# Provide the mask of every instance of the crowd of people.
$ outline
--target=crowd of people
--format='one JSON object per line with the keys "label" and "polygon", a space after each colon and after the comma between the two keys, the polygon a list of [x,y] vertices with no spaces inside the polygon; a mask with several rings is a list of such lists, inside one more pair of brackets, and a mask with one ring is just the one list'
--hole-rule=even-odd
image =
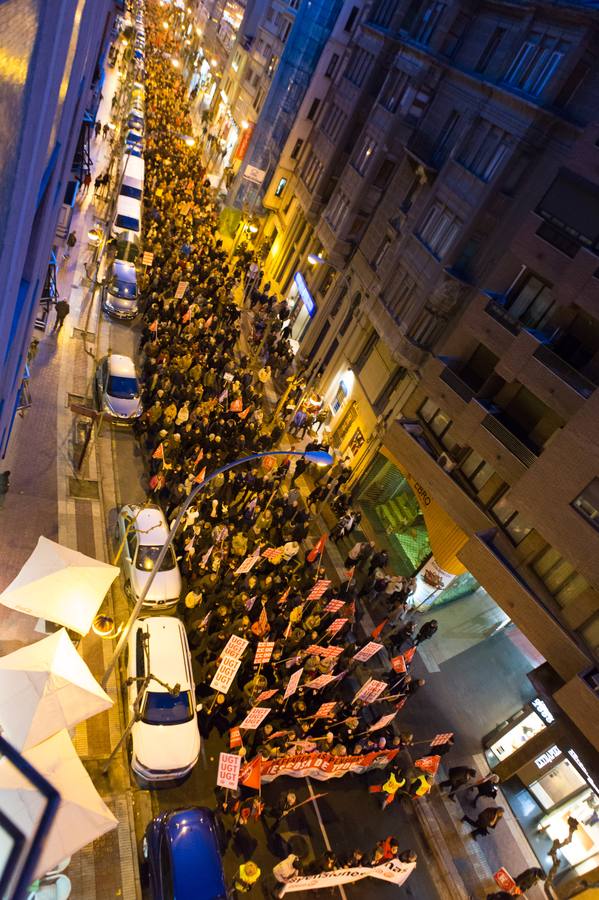
{"label": "crowd of people", "polygon": [[[243,466],[217,476],[186,511],[176,540],[177,554],[186,586],[180,607],[196,662],[200,728],[206,738],[216,729],[228,746],[230,735],[266,692],[271,713],[258,728],[244,732],[238,752],[246,758],[268,760],[299,753],[361,756],[372,751],[397,750],[398,758],[382,773],[383,781],[369,787],[381,793],[383,809],[397,796],[417,798],[429,792],[434,776],[407,763],[400,752],[412,744],[412,734],[399,731],[396,719],[378,730],[369,730],[381,714],[397,712],[426,682],[408,673],[413,650],[436,633],[436,620],[423,623],[418,631],[405,617],[415,580],[390,575],[387,553],[360,539],[345,554],[346,576],[340,583],[323,565],[325,536],[308,548],[311,513],[328,499],[341,517],[329,538],[339,542],[359,524],[346,484],[352,472],[344,459],[322,470],[304,457],[268,457],[257,467]],[[171,37],[159,26],[152,5],[147,6],[147,32],[144,250],[153,253],[153,262],[142,279],[143,330],[140,344],[144,413],[135,427],[148,463],[148,492],[173,522],[192,489],[207,473],[246,454],[280,447],[282,442],[304,440],[306,419],[298,420],[303,383],[297,378],[288,392],[292,412],[287,421],[265,403],[265,387],[273,378],[292,379],[287,307],[258,278],[248,281],[253,255],[244,244],[227,253],[218,234],[218,206],[201,160],[201,146],[190,146],[180,137],[191,132],[190,102],[180,71],[170,64]],[[370,669],[355,656],[364,644],[356,636],[365,605],[381,614],[373,637],[391,660],[406,653],[404,666]],[[262,800],[242,785],[237,792],[216,791],[220,812],[231,817],[232,834],[263,814]],[[210,687],[231,635],[248,641],[235,679],[225,694]],[[372,854],[356,850],[351,860],[322,859],[323,869],[402,859],[396,840],[387,837]],[[373,704],[357,698],[360,686],[374,674],[386,687]],[[244,863],[234,883],[238,894],[250,889],[257,879],[252,862]],[[267,641],[275,644],[266,663],[255,665],[256,650]],[[303,670],[298,689],[285,699],[284,687],[300,666]],[[303,450],[329,450],[313,430]],[[441,755],[452,747],[449,740],[445,748],[431,747],[428,753]],[[290,870],[308,870],[297,856]],[[318,712],[328,700],[332,704],[325,717]]]}

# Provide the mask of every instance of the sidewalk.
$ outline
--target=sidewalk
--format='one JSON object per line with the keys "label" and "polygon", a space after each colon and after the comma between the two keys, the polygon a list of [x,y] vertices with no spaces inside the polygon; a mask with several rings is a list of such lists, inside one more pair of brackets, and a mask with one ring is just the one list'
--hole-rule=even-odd
{"label": "sidewalk", "polygon": [[[90,254],[86,232],[103,216],[104,206],[96,209],[92,187],[76,206],[71,227],[78,239],[68,260],[62,260],[63,248],[59,248],[58,292],[70,304],[70,313],[61,331],[53,334],[54,312],[50,314],[46,332],[36,331],[34,336],[40,340],[39,351],[31,367],[32,407],[16,422],[5,464],[11,472],[11,487],[0,515],[2,534],[0,591],[15,577],[37,542],[40,534],[101,560],[109,561],[102,490],[112,472],[100,472],[94,451],[89,452],[81,473],[76,472],[73,464],[78,452],[76,418],[69,408],[70,400],[89,403],[95,362],[93,354],[99,314],[99,291],[94,298],[84,269]],[[76,728],[73,743],[104,800],[119,820],[119,827],[74,855],[66,872],[72,883],[72,896],[89,900],[119,897],[131,900],[140,896],[132,799],[128,767],[122,759],[113,766],[109,780],[99,774],[100,762],[106,759],[122,731],[120,698],[113,677],[107,690],[115,702],[110,711],[96,716]],[[35,630],[36,620],[0,606],[1,639],[0,654],[39,640],[44,635]],[[80,642],[80,653],[99,679],[106,665],[111,645],[91,633]],[[110,117],[110,101],[118,78],[115,70],[108,70],[98,119],[106,122]],[[91,149],[95,162],[92,179],[105,168],[111,150],[107,141],[93,139]],[[118,581],[108,604],[119,598],[120,588]]]}

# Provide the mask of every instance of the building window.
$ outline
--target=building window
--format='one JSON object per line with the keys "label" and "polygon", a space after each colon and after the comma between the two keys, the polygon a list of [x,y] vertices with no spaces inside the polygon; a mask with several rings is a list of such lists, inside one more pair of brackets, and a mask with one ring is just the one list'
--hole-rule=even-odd
{"label": "building window", "polygon": [[325,76],[330,78],[334,75],[339,59],[339,54],[333,53],[330,58],[329,62],[325,71]]}
{"label": "building window", "polygon": [[491,506],[491,512],[494,517],[503,527],[505,531],[513,543],[517,545],[530,533],[531,529],[523,519],[520,513],[514,508],[506,497],[503,496]]}
{"label": "building window", "polygon": [[360,87],[363,83],[369,71],[374,58],[370,53],[359,47],[355,47],[350,56],[345,71],[345,77],[356,86]]}
{"label": "building window", "polygon": [[466,168],[482,180],[490,181],[509,152],[509,136],[502,130],[484,119],[478,119],[465,137],[460,151],[457,156],[458,161]]}
{"label": "building window", "polygon": [[531,273],[524,273],[507,295],[506,306],[512,316],[528,328],[539,329],[546,324],[555,303],[555,298],[550,285]]}
{"label": "building window", "polygon": [[385,159],[380,166],[373,181],[373,186],[382,190],[387,187],[392,177],[395,170],[395,163],[390,159]]}
{"label": "building window", "polygon": [[319,98],[314,98],[311,104],[308,112],[306,118],[309,120],[314,120],[321,102]]}
{"label": "building window", "polygon": [[312,191],[323,171],[323,165],[313,151],[307,158],[303,167],[302,174],[302,178],[308,190]]}
{"label": "building window", "polygon": [[375,24],[385,28],[387,28],[391,22],[397,6],[396,0],[380,0],[375,11],[370,20]]}
{"label": "building window", "polygon": [[355,158],[353,165],[360,175],[365,175],[376,152],[377,146],[376,142],[367,134],[364,138]]}
{"label": "building window", "polygon": [[279,31],[279,37],[282,43],[285,43],[289,35],[292,26],[292,22],[288,19],[284,19],[282,26]]}
{"label": "building window", "polygon": [[347,117],[341,108],[334,103],[332,103],[325,112],[322,117],[320,126],[323,132],[334,142],[339,135],[346,121]]}
{"label": "building window", "polygon": [[274,194],[277,197],[281,197],[287,183],[287,179],[283,176],[279,181]]}
{"label": "building window", "polygon": [[364,343],[356,360],[352,367],[357,374],[361,372],[372,353],[378,341],[378,333],[373,329]]}
{"label": "building window", "polygon": [[441,440],[453,423],[449,416],[440,409],[437,403],[427,398],[418,410],[417,414],[428,426],[433,433]]}
{"label": "building window", "polygon": [[375,271],[378,271],[388,253],[392,242],[389,237],[385,237],[379,246],[372,260],[372,266]]}
{"label": "building window", "polygon": [[390,376],[385,386],[375,400],[373,405],[376,413],[380,415],[384,412],[394,392],[402,381],[406,371],[405,367],[399,366]]}
{"label": "building window", "polygon": [[595,477],[576,498],[572,504],[579,514],[585,518],[595,529],[599,530],[599,478]]}
{"label": "building window", "polygon": [[493,32],[482,53],[475,67],[476,73],[484,73],[489,66],[507,30],[502,27],[496,27]]}
{"label": "building window", "polygon": [[290,158],[297,161],[304,142],[303,139],[298,139],[295,143],[291,153]]}
{"label": "building window", "polygon": [[[599,185],[563,167],[534,211],[544,219],[549,228],[542,226],[536,233],[572,257],[575,255],[574,246],[583,246],[595,252],[599,252]],[[564,239],[560,246],[554,236],[554,231],[562,235]]]}
{"label": "building window", "polygon": [[457,127],[460,120],[460,114],[454,109],[448,117],[438,137],[434,147],[434,162],[439,167],[445,162],[455,143],[457,135]]}
{"label": "building window", "polygon": [[468,29],[472,21],[471,17],[465,13],[459,12],[455,17],[447,33],[441,49],[441,53],[450,59],[454,58],[462,47]]}
{"label": "building window", "polygon": [[325,217],[329,224],[334,230],[338,229],[348,211],[350,204],[348,199],[340,192],[332,198],[326,213]]}
{"label": "building window", "polygon": [[393,280],[393,292],[389,298],[383,295],[383,304],[395,321],[402,321],[406,319],[413,308],[415,304],[415,291],[416,285],[414,280],[401,266]]}
{"label": "building window", "polygon": [[344,31],[349,32],[351,31],[353,27],[357,17],[359,11],[359,7],[353,6],[351,10],[345,25],[344,27]]}
{"label": "building window", "polygon": [[506,83],[536,97],[540,96],[555,73],[569,48],[568,43],[550,35],[533,32],[522,45],[515,58],[509,67],[505,76]]}
{"label": "building window", "polygon": [[392,114],[396,112],[404,95],[409,82],[409,77],[406,73],[396,69],[391,69],[385,81],[379,96],[379,103]]}
{"label": "building window", "polygon": [[298,9],[300,4],[300,0],[288,0],[288,4],[290,8],[294,9]]}
{"label": "building window", "polygon": [[532,567],[536,574],[541,578],[550,594],[554,597],[562,607],[566,606],[590,586],[587,581],[575,571],[574,567],[553,547],[546,545],[545,549],[540,552],[532,562]]}
{"label": "building window", "polygon": [[454,243],[459,233],[462,223],[456,215],[444,205],[436,202],[428,211],[419,230],[416,235],[419,239],[433,254],[436,258],[441,259],[448,251]]}
{"label": "building window", "polygon": [[427,3],[417,17],[413,27],[409,29],[411,36],[417,41],[425,45],[429,43],[445,9],[445,3],[434,2]]}
{"label": "building window", "polygon": [[259,89],[253,102],[253,105],[257,112],[259,112],[261,108],[263,100],[265,95],[263,89]]}

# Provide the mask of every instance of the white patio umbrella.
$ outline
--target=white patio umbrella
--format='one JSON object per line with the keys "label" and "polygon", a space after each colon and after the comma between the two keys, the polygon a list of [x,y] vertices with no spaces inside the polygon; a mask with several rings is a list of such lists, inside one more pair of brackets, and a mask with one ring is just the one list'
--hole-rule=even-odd
{"label": "white patio umbrella", "polygon": [[[66,731],[62,731],[22,754],[56,789],[61,797],[59,807],[43,846],[33,877],[38,877],[62,860],[117,826],[117,820],[101,798],[79,758]],[[31,834],[38,822],[40,804],[39,795],[32,786],[6,759],[0,760],[0,809],[26,834]]]}
{"label": "white patio umbrella", "polygon": [[8,607],[27,614],[52,621],[74,630],[83,635],[88,632],[110,586],[119,573],[119,568],[102,562],[40,536],[36,547],[16,577],[0,595],[0,602]]}
{"label": "white patio umbrella", "polygon": [[97,682],[84,660],[78,653],[65,630],[61,629],[52,635],[0,658],[0,725],[4,737],[19,750],[27,749],[44,740],[62,729],[68,729],[111,706],[112,701]]}

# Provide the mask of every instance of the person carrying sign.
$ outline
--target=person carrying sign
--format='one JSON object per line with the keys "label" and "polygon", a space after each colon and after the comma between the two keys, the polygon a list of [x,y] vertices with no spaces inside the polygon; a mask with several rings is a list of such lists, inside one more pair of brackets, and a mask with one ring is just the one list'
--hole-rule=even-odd
{"label": "person carrying sign", "polygon": [[406,781],[405,773],[399,768],[397,768],[389,774],[385,782],[381,785],[375,785],[369,790],[373,793],[382,793],[382,800],[381,807],[384,811],[393,801],[398,791],[405,787]]}
{"label": "person carrying sign", "polygon": [[234,880],[234,890],[236,894],[241,893],[249,893],[252,889],[255,883],[260,879],[261,871],[257,865],[250,860],[240,866]]}

